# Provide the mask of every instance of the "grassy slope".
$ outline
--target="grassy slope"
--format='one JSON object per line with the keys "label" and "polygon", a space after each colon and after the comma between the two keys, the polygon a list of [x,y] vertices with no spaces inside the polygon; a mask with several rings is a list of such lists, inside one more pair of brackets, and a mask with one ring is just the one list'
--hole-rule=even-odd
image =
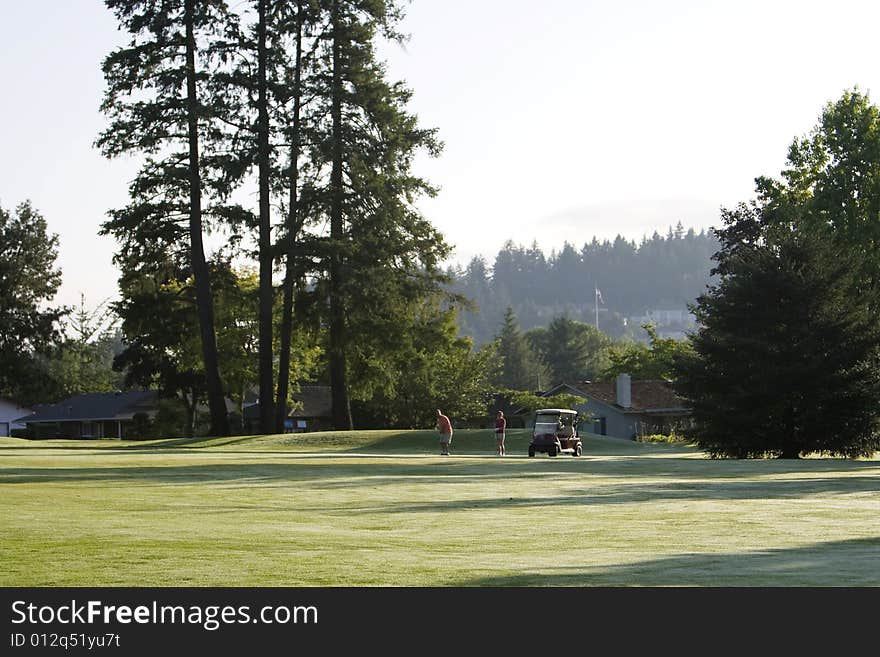
{"label": "grassy slope", "polygon": [[0,440],[0,585],[403,585],[880,585],[876,557],[880,550],[880,498],[876,494],[880,462],[813,459],[798,461],[711,461],[692,449],[589,437],[584,458],[525,456],[526,433],[511,432],[509,458],[496,458],[490,431],[457,432],[451,457],[439,457],[434,431],[374,431],[186,441],[171,440],[140,443]]}

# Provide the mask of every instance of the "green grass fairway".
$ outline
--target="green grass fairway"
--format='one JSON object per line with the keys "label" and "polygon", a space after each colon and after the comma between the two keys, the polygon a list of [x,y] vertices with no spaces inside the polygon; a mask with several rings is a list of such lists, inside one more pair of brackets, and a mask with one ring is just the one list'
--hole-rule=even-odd
{"label": "green grass fairway", "polygon": [[219,439],[136,442],[100,441],[29,441],[0,439],[0,586],[492,586],[496,585],[535,586],[880,586],[880,460],[824,459],[747,461],[711,460],[687,447],[645,444],[588,436],[583,457],[526,457],[527,434],[516,430],[508,437],[510,456],[498,459],[490,431],[457,431],[451,457],[440,457],[434,431],[375,431]]}

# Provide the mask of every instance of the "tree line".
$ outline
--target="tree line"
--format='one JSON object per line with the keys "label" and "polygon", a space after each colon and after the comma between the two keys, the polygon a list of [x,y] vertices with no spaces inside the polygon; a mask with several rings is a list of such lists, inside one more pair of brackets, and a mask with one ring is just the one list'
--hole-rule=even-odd
{"label": "tree line", "polygon": [[[127,386],[158,387],[166,396],[185,399],[192,409],[204,399],[210,408],[209,434],[229,434],[226,398],[240,396],[244,381],[258,383],[261,433],[281,430],[296,379],[308,374],[332,388],[334,427],[353,427],[352,406],[367,417],[381,416],[370,400],[395,397],[400,389],[411,386],[417,362],[433,370],[425,385],[441,382],[452,396],[468,387],[456,385],[456,373],[472,369],[470,343],[456,335],[454,317],[459,301],[440,286],[447,280],[439,265],[450,251],[442,235],[415,208],[419,196],[435,194],[434,186],[410,171],[416,154],[437,155],[443,147],[434,129],[422,127],[407,107],[412,92],[401,82],[390,80],[375,51],[379,39],[404,40],[397,29],[403,13],[399,3],[368,0],[255,0],[231,5],[221,0],[105,0],[129,42],[106,56],[102,67],[106,84],[102,108],[109,122],[95,142],[106,157],[133,156],[141,163],[125,206],[111,210],[101,232],[116,238],[120,301],[113,304],[122,346],[114,361]],[[20,335],[34,338],[3,346],[24,364],[63,341],[62,324],[70,309],[39,313],[31,299],[22,299]],[[46,253],[42,288],[32,290],[45,301],[53,296],[60,276]],[[0,392],[34,399],[13,379]],[[419,397],[444,402],[445,396],[432,389]],[[41,225],[50,251],[58,245]]]}
{"label": "tree line", "polygon": [[567,242],[547,255],[535,244],[527,248],[509,240],[495,257],[492,265],[482,256],[475,257],[464,267],[450,268],[447,273],[454,280],[449,289],[473,301],[476,307],[462,310],[459,321],[462,334],[471,336],[479,346],[491,340],[509,307],[514,310],[521,326],[526,330],[547,325],[553,317],[564,315],[576,320],[595,324],[596,288],[601,292],[599,329],[614,338],[639,337],[640,325],[628,325],[625,320],[632,316],[639,316],[652,309],[671,309],[686,310],[705,289],[711,279],[712,256],[720,245],[712,231],[687,230],[679,223],[664,236],[657,232],[637,243],[619,236],[612,241],[593,239],[579,249]]}
{"label": "tree line", "polygon": [[[402,14],[396,3],[365,0],[256,0],[231,7],[220,0],[173,0],[159,4],[137,0],[106,0],[131,42],[107,56],[103,68],[107,85],[103,107],[111,122],[96,142],[108,158],[130,153],[143,157],[143,166],[130,187],[130,204],[112,212],[102,231],[117,238],[121,301],[117,306],[125,339],[133,346],[122,356],[141,383],[160,381],[164,388],[186,387],[204,394],[210,407],[212,435],[228,434],[224,399],[235,376],[218,346],[240,330],[242,321],[256,321],[257,343],[248,345],[259,388],[261,432],[281,431],[289,400],[292,371],[304,364],[299,343],[317,335],[333,395],[333,425],[341,429],[352,428],[351,400],[388,383],[388,346],[412,324],[427,321],[417,312],[442,293],[439,263],[449,250],[441,235],[415,210],[414,199],[436,190],[409,170],[412,158],[421,151],[435,156],[442,148],[433,129],[424,129],[406,108],[411,92],[401,83],[390,81],[374,50],[378,38],[402,39],[396,29]],[[171,354],[167,323],[156,335],[147,329],[158,306],[166,309],[166,317],[191,311],[198,330],[199,358],[182,367]],[[249,319],[229,321],[217,315],[236,262],[243,258],[256,262]],[[211,259],[206,255],[205,234],[223,235],[224,245]],[[187,382],[171,381],[167,373],[186,374]]]}

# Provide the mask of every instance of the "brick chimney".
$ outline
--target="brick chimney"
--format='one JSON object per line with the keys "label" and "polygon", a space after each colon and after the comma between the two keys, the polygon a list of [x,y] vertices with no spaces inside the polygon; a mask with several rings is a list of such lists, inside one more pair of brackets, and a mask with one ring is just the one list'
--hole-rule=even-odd
{"label": "brick chimney", "polygon": [[631,379],[629,374],[619,374],[616,379],[616,403],[623,408],[631,408],[632,404],[631,395]]}

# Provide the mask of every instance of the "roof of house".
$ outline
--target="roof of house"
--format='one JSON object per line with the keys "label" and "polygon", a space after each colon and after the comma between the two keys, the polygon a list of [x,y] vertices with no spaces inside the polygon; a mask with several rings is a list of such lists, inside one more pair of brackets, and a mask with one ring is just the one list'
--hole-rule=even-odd
{"label": "roof of house", "polygon": [[131,419],[137,412],[146,412],[154,409],[158,396],[157,391],[131,391],[127,392],[92,393],[76,395],[53,404],[37,407],[34,414],[20,419],[26,423],[110,420]]}
{"label": "roof of house", "polygon": [[[292,394],[292,398],[298,403],[296,408],[287,415],[291,418],[326,418],[331,416],[332,406],[331,388],[327,386],[313,385],[301,385],[299,391]],[[246,404],[244,408],[244,417],[250,419],[257,419],[259,415],[259,402],[258,398],[254,401]]]}
{"label": "roof of house", "polygon": [[330,386],[310,385],[302,385],[299,392],[294,393],[292,397],[299,403],[299,407],[290,413],[288,417],[301,418],[317,418],[330,417],[332,413],[332,396]]}
{"label": "roof of house", "polygon": [[7,398],[0,397],[0,413],[7,413],[26,412],[30,413],[33,409],[32,408],[23,406]]}
{"label": "roof of house", "polygon": [[544,394],[554,394],[560,387],[567,387],[575,393],[614,407],[625,413],[639,413],[669,411],[685,411],[689,410],[684,400],[676,395],[670,382],[663,380],[631,380],[631,407],[625,408],[617,404],[616,387],[616,381],[604,382],[585,382],[560,384]]}

